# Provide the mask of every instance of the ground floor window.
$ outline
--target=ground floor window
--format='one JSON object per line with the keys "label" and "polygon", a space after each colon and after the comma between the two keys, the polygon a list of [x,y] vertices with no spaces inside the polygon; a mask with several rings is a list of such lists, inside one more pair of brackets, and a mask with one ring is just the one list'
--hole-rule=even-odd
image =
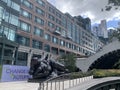
{"label": "ground floor window", "polygon": [[28,57],[28,53],[26,52],[18,52],[18,58],[16,62],[17,66],[18,65],[26,66],[27,64]]}

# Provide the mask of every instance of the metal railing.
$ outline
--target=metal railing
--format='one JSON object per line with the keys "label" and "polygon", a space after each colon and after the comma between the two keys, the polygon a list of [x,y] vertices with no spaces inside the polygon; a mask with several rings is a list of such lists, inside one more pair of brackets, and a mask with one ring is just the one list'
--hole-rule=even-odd
{"label": "metal railing", "polygon": [[93,76],[89,76],[80,78],[79,77],[74,79],[75,78],[71,76],[71,72],[70,74],[67,74],[61,75],[57,77],[51,78],[43,82],[41,82],[40,81],[38,90],[64,90],[74,86],[82,82],[87,81],[93,78]]}

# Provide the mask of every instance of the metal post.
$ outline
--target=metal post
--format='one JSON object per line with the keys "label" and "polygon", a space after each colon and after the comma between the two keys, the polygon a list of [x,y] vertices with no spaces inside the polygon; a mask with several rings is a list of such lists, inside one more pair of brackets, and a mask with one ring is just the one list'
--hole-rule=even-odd
{"label": "metal post", "polygon": [[44,90],[44,81],[43,83],[43,90]]}
{"label": "metal post", "polygon": [[52,90],[52,82],[51,80],[51,85],[50,90]]}
{"label": "metal post", "polygon": [[39,89],[37,90],[41,90],[41,81],[39,84]]}
{"label": "metal post", "polygon": [[60,90],[60,79],[59,81],[59,90]]}
{"label": "metal post", "polygon": [[63,78],[63,89],[61,90],[64,90],[64,75]]}
{"label": "metal post", "polygon": [[48,80],[46,83],[46,90],[48,90]]}
{"label": "metal post", "polygon": [[76,86],[77,84],[77,78],[76,80]]}
{"label": "metal post", "polygon": [[55,90],[56,90],[56,79],[55,81]]}

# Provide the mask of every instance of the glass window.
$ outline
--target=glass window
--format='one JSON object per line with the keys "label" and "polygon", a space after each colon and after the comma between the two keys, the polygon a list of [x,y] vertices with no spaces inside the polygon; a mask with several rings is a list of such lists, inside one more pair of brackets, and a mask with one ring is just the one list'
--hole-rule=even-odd
{"label": "glass window", "polygon": [[49,19],[54,21],[55,20],[54,16],[53,16],[49,14]]}
{"label": "glass window", "polygon": [[51,36],[49,34],[45,34],[45,39],[49,41],[51,41]]}
{"label": "glass window", "polygon": [[60,44],[61,46],[65,46],[65,41],[61,40],[60,39]]}
{"label": "glass window", "polygon": [[35,22],[41,25],[44,25],[44,20],[40,18],[36,17],[35,18]]}
{"label": "glass window", "polygon": [[50,45],[46,44],[44,46],[44,50],[48,52],[50,52]]}
{"label": "glass window", "polygon": [[57,12],[56,11],[56,16],[60,18],[61,18],[61,14],[60,14]]}
{"label": "glass window", "polygon": [[7,12],[5,12],[5,16],[4,19],[5,21],[10,23],[16,26],[18,26],[18,17],[14,15],[10,14]]}
{"label": "glass window", "polygon": [[45,7],[45,2],[42,0],[36,0],[37,3],[41,6]]}
{"label": "glass window", "polygon": [[56,19],[56,23],[60,25],[61,25],[61,21],[58,19]]}
{"label": "glass window", "polygon": [[62,30],[61,31],[61,36],[66,37],[66,31]]}
{"label": "glass window", "polygon": [[32,18],[32,14],[28,12],[25,10],[21,9],[21,15],[27,18],[31,19]]}
{"label": "glass window", "polygon": [[7,0],[1,0],[6,3],[7,3]]}
{"label": "glass window", "polygon": [[52,46],[51,51],[52,53],[57,55],[58,53],[58,49],[53,47]]}
{"label": "glass window", "polygon": [[12,41],[15,41],[15,30],[5,27],[1,27],[3,28],[0,30],[0,34],[1,33],[8,39]]}
{"label": "glass window", "polygon": [[36,12],[41,15],[44,16],[45,14],[45,12],[41,9],[37,7],[36,8]]}
{"label": "glass window", "polygon": [[57,38],[53,36],[52,38],[52,42],[56,44],[58,44],[58,38]]}
{"label": "glass window", "polygon": [[22,21],[20,21],[19,24],[20,29],[26,31],[26,32],[30,32],[31,27],[30,24],[26,23]]}
{"label": "glass window", "polygon": [[42,42],[35,40],[32,41],[32,46],[33,48],[42,49]]}
{"label": "glass window", "polygon": [[18,11],[20,11],[20,5],[19,5],[16,3],[10,0],[8,0],[7,5],[12,8]]}
{"label": "glass window", "polygon": [[33,9],[33,4],[32,4],[27,0],[21,0],[22,4],[27,7],[31,9],[32,7]]}
{"label": "glass window", "polygon": [[20,6],[17,4],[13,2],[12,1],[12,6],[11,7],[16,10],[19,11],[20,11]]}
{"label": "glass window", "polygon": [[18,17],[14,15],[10,15],[10,21],[9,22],[14,25],[18,26]]}
{"label": "glass window", "polygon": [[28,57],[28,53],[24,52],[18,52],[18,60],[16,62],[17,66],[18,65],[26,66],[27,64]]}
{"label": "glass window", "polygon": [[61,28],[57,26],[56,25],[56,30],[60,32],[61,32]]}
{"label": "glass window", "polygon": [[0,6],[0,21],[1,21],[3,17],[3,13],[4,11],[3,7]]}
{"label": "glass window", "polygon": [[43,30],[36,27],[34,27],[34,35],[40,36],[43,37],[44,31]]}
{"label": "glass window", "polygon": [[49,22],[48,21],[48,26],[52,28],[54,28],[55,25],[53,23]]}
{"label": "glass window", "polygon": [[30,39],[19,35],[16,35],[16,42],[20,44],[25,46],[29,46],[30,44]]}
{"label": "glass window", "polygon": [[54,14],[55,12],[55,10],[51,7],[49,7],[49,11]]}

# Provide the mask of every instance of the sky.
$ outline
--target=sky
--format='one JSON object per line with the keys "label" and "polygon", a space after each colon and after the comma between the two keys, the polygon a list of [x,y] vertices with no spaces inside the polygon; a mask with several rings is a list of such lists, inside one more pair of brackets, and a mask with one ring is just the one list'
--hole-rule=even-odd
{"label": "sky", "polygon": [[64,13],[68,12],[69,13],[73,16],[81,15],[81,16],[85,17],[89,17],[91,19],[92,25],[93,26],[99,24],[101,20],[102,20],[106,19],[107,21],[107,26],[108,28],[112,27],[116,27],[118,26],[118,22],[120,22],[120,9],[118,10],[114,9],[117,7],[113,7],[110,11],[106,11],[105,8],[105,7],[108,3],[108,0],[47,0],[51,3],[58,9],[62,12]]}

